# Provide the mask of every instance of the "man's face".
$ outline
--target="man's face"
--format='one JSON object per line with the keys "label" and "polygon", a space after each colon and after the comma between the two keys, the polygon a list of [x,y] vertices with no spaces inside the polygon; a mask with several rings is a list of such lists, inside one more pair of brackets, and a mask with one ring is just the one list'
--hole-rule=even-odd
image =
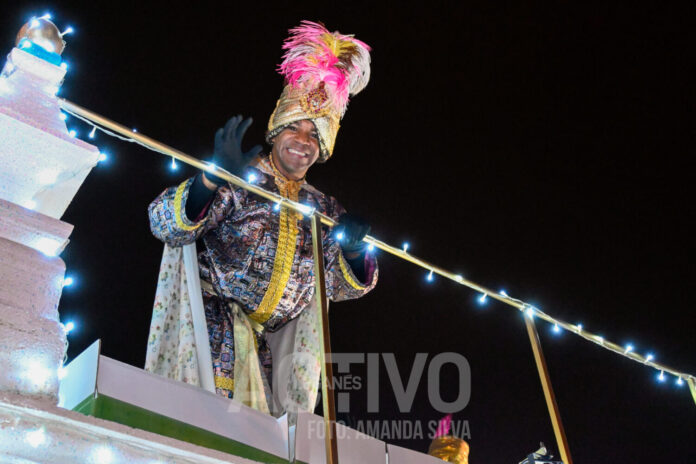
{"label": "man's face", "polygon": [[288,179],[298,180],[303,178],[308,170],[318,159],[320,150],[319,145],[318,133],[313,123],[309,120],[302,120],[292,123],[280,132],[273,140],[272,155],[274,164]]}

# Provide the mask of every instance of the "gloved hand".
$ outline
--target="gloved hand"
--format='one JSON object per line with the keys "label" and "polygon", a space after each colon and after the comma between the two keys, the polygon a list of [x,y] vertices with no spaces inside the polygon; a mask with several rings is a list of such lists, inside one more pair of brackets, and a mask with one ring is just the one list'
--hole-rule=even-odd
{"label": "gloved hand", "polygon": [[352,254],[361,253],[368,244],[362,241],[365,236],[369,234],[370,227],[364,219],[357,215],[348,213],[343,213],[339,218],[338,224],[334,230],[334,236],[339,242],[344,254]]}
{"label": "gloved hand", "polygon": [[[242,152],[242,141],[246,131],[253,121],[252,118],[243,119],[240,114],[229,119],[224,128],[219,128],[215,135],[214,150],[214,154],[212,162],[233,174],[241,177],[245,169],[251,162],[262,150],[261,145],[256,145],[246,152]],[[210,173],[204,173],[207,180],[219,186],[224,185],[226,181]]]}

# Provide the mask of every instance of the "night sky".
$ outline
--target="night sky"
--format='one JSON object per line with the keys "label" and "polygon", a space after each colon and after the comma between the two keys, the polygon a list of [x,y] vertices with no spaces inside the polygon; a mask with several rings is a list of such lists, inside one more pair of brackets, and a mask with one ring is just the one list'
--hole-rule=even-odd
{"label": "night sky", "polygon": [[[687,12],[652,2],[650,7],[616,6],[611,2],[552,5],[437,7],[433,1],[409,9],[403,3],[275,4],[230,2],[181,9],[168,4],[115,2],[111,5],[16,2],[2,9],[2,49],[9,53],[17,30],[32,15],[51,11],[59,27],[75,27],[63,56],[70,66],[61,96],[192,155],[205,159],[211,155],[214,131],[238,112],[256,119],[246,136],[247,146],[262,142],[266,123],[283,86],[276,69],[287,30],[305,19],[324,21],[329,29],[353,34],[372,46],[372,80],[350,103],[330,162],[311,168],[308,181],[369,221],[374,236],[398,247],[406,239],[417,256],[533,304],[550,314],[648,354],[682,372],[696,373],[694,317],[693,174],[689,158],[694,155],[694,44],[686,40]],[[475,292],[442,278],[426,283],[424,269],[379,252],[380,278],[377,288],[364,299],[331,305],[331,345],[335,352],[394,353],[405,382],[417,353],[458,352],[470,362],[472,393],[468,406],[454,415],[454,421],[469,421],[472,463],[516,463],[543,442],[558,453],[522,316],[513,308],[491,301],[480,307]],[[92,171],[62,219],[76,227],[63,257],[77,284],[65,290],[59,307],[63,319],[77,322],[68,351],[71,359],[100,337],[104,355],[142,367],[162,247],[149,231],[147,206],[162,190],[196,173],[190,168],[170,172],[168,158],[100,134],[93,142],[110,157]],[[538,328],[575,463],[696,461],[696,406],[686,386],[676,387],[673,376],[659,384],[656,371],[605,350],[570,333],[553,335],[548,324],[539,320]],[[351,392],[351,412],[338,418],[354,424],[362,420],[435,420],[441,417],[428,401],[426,376],[421,380],[412,412],[399,412],[384,364],[380,370],[380,413],[366,412],[365,366],[354,365],[350,373],[363,379],[363,389]],[[458,394],[457,371],[450,365],[442,370],[442,398],[451,402]],[[421,451],[427,450],[428,438],[386,441]],[[89,127],[71,117],[67,124],[86,139]]]}

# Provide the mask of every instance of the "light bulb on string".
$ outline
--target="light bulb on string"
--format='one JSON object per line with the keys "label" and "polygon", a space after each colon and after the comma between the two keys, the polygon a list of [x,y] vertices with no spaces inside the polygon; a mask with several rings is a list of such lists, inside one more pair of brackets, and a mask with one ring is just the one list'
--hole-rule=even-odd
{"label": "light bulb on string", "polygon": [[96,131],[96,126],[93,126],[93,127],[88,136],[91,140],[92,139],[95,137]]}
{"label": "light bulb on string", "polygon": [[247,178],[248,183],[253,183],[257,180],[257,176],[253,173],[250,173]]}
{"label": "light bulb on string", "polygon": [[61,62],[60,66],[62,69],[67,71],[68,67],[69,67],[67,62],[63,61],[64,62]]}
{"label": "light bulb on string", "polygon": [[67,276],[63,281],[63,287],[69,287],[73,285],[74,283],[74,278],[71,276]]}
{"label": "light bulb on string", "polygon": [[336,238],[338,241],[342,241],[344,237],[344,235],[343,231],[341,231],[336,234]]}
{"label": "light bulb on string", "polygon": [[170,169],[173,171],[174,171],[178,169],[178,164],[177,166],[176,159],[173,157],[172,157],[170,165]]}
{"label": "light bulb on string", "polygon": [[561,330],[557,323],[555,323],[552,330],[553,330],[553,332],[557,334],[561,332]]}
{"label": "light bulb on string", "polygon": [[304,216],[310,216],[314,214],[315,208],[312,206],[304,204],[299,204],[299,208],[301,212]]}
{"label": "light bulb on string", "polygon": [[409,246],[410,246],[408,242],[404,242],[402,246],[402,248],[404,252],[408,252]]}
{"label": "light bulb on string", "polygon": [[582,331],[583,327],[583,325],[582,324],[578,324],[576,325],[577,329],[578,332]]}
{"label": "light bulb on string", "polygon": [[664,371],[660,371],[660,374],[658,375],[658,379],[660,382],[664,382],[665,380],[665,378]]}
{"label": "light bulb on string", "polygon": [[70,137],[71,137],[75,138],[77,135],[77,131],[75,130],[70,130],[69,133]]}
{"label": "light bulb on string", "polygon": [[487,295],[488,294],[484,293],[478,298],[479,304],[481,304],[482,305],[486,303]]}
{"label": "light bulb on string", "polygon": [[66,35],[74,32],[74,30],[73,28],[69,26],[67,29],[60,33],[61,38],[62,37]]}
{"label": "light bulb on string", "polygon": [[432,282],[434,278],[433,274],[433,270],[429,270],[431,271],[427,274],[426,279],[428,282]]}
{"label": "light bulb on string", "polygon": [[634,348],[632,344],[628,344],[625,348],[624,354],[626,354],[632,351],[633,351]]}
{"label": "light bulb on string", "polygon": [[596,337],[598,338],[599,343],[603,345],[604,343],[604,338],[601,336]]}
{"label": "light bulb on string", "polygon": [[52,19],[52,15],[49,13],[45,13],[44,15],[39,18],[39,19],[43,19],[50,20]]}
{"label": "light bulb on string", "polygon": [[75,329],[75,325],[73,321],[68,321],[64,326],[65,332],[68,333],[69,333]]}
{"label": "light bulb on string", "polygon": [[529,306],[528,306],[525,312],[528,317],[533,318],[535,314],[535,310],[533,307]]}
{"label": "light bulb on string", "polygon": [[62,112],[59,114],[59,118],[64,121],[67,120],[67,114]]}
{"label": "light bulb on string", "polygon": [[652,353],[648,353],[646,356],[646,362],[649,362],[653,360],[654,359],[654,355]]}
{"label": "light bulb on string", "polygon": [[373,252],[375,248],[374,244],[368,244],[367,249],[368,252]]}
{"label": "light bulb on string", "polygon": [[275,212],[276,211],[280,211],[281,207],[281,203],[280,202],[276,202],[273,208]]}
{"label": "light bulb on string", "polygon": [[209,163],[206,168],[207,171],[210,172],[214,172],[217,168],[216,164],[214,163]]}
{"label": "light bulb on string", "polygon": [[102,152],[100,152],[98,158],[98,162],[102,162],[107,160],[108,156],[108,155]]}
{"label": "light bulb on string", "polygon": [[676,381],[676,385],[681,386],[683,385],[683,382],[681,376],[679,376]]}
{"label": "light bulb on string", "polygon": [[510,297],[509,296],[504,289],[499,291],[499,294],[506,297]]}

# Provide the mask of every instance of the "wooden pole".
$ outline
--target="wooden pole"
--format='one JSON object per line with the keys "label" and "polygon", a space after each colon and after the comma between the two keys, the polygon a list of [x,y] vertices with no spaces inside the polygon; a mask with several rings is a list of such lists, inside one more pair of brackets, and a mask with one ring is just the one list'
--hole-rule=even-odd
{"label": "wooden pole", "polygon": [[566,464],[572,464],[572,457],[571,457],[565,432],[562,423],[560,414],[551,382],[547,366],[533,318],[527,315],[524,315],[527,330],[541,382],[546,402],[553,428],[557,444],[562,461]]}
{"label": "wooden pole", "polygon": [[316,214],[312,214],[311,221],[315,280],[315,295],[319,316],[318,320],[321,349],[320,359],[322,370],[322,389],[323,411],[325,430],[326,464],[338,464],[338,456],[336,436],[336,415],[334,398],[333,379],[328,312],[323,254],[323,249],[320,217]]}

